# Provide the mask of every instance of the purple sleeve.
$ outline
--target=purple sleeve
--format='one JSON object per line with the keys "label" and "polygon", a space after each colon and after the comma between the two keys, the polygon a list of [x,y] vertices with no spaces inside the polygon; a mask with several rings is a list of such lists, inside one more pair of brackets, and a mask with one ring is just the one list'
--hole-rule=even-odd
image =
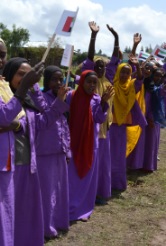
{"label": "purple sleeve", "polygon": [[118,58],[114,56],[113,55],[110,61],[106,66],[106,73],[105,75],[108,80],[112,83],[113,81],[114,76],[116,72],[117,66],[118,66],[120,62],[119,58]]}
{"label": "purple sleeve", "polygon": [[23,135],[27,133],[27,128],[28,124],[26,116],[21,118],[20,117],[19,121],[21,125],[21,130],[17,132],[13,132],[17,135]]}
{"label": "purple sleeve", "polygon": [[160,91],[161,98],[162,97],[166,97],[166,86],[165,88],[166,85],[164,84],[162,84],[159,89]]}
{"label": "purple sleeve", "polygon": [[94,70],[94,62],[92,61],[88,58],[83,62],[82,69],[82,71],[89,70]]}
{"label": "purple sleeve", "polygon": [[21,110],[22,108],[22,106],[18,99],[16,97],[12,97],[10,101],[8,103],[4,103],[1,99],[0,97],[0,125],[2,126],[6,126],[10,125],[10,124],[15,118]]}
{"label": "purple sleeve", "polygon": [[132,68],[132,73],[135,73],[137,70],[135,65],[131,64],[130,65]]}
{"label": "purple sleeve", "polygon": [[153,116],[151,104],[151,93],[150,92],[146,92],[145,95],[145,100],[146,110],[146,114],[145,115],[147,119],[152,119],[153,121]]}
{"label": "purple sleeve", "polygon": [[135,84],[135,92],[138,93],[141,89],[143,82],[143,80],[140,80],[136,79],[135,82],[134,86]]}
{"label": "purple sleeve", "polygon": [[74,81],[74,83],[78,85],[79,84],[80,76],[78,75],[76,75],[76,77]]}
{"label": "purple sleeve", "polygon": [[33,87],[33,89],[29,91],[29,94],[34,102],[36,107],[38,108],[40,112],[41,112],[48,108],[48,105],[44,97],[43,98],[43,94],[42,91],[41,91],[38,83],[36,83]]}
{"label": "purple sleeve", "polygon": [[166,63],[164,63],[163,68],[166,73]]}
{"label": "purple sleeve", "polygon": [[92,111],[93,115],[94,122],[97,123],[101,124],[102,123],[106,120],[107,115],[107,111],[109,107],[110,106],[106,103],[105,103],[103,108],[102,109],[100,102],[101,104],[101,99],[99,95],[95,94],[92,101],[91,102]]}
{"label": "purple sleeve", "polygon": [[64,102],[57,98],[56,98],[50,107],[42,113],[36,114],[36,125],[38,130],[44,129],[49,126],[53,124],[62,114],[68,111],[69,111],[69,107],[67,103]]}

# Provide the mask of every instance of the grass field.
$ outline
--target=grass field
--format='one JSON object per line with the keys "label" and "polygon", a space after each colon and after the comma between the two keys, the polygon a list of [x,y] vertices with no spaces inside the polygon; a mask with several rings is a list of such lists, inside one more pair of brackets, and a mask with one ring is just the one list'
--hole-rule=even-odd
{"label": "grass field", "polygon": [[88,222],[78,222],[70,227],[69,231],[66,235],[62,235],[59,239],[51,240],[44,245],[49,246],[123,246],[166,246],[166,129],[161,129],[160,147],[159,154],[160,160],[158,163],[158,169],[155,173],[145,174],[141,172],[136,172],[128,173],[128,189],[122,193],[114,193],[106,206],[96,206],[93,214]]}

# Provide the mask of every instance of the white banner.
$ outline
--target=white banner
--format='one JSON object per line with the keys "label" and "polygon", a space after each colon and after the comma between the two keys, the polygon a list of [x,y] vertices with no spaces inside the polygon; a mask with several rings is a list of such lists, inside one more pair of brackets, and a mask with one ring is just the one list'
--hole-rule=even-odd
{"label": "white banner", "polygon": [[72,59],[74,48],[74,46],[72,45],[67,44],[64,50],[61,62],[61,66],[70,67],[71,65]]}
{"label": "white banner", "polygon": [[79,8],[76,9],[78,10],[74,12],[72,11],[64,10],[64,11],[58,24],[56,28],[55,32],[57,35],[70,36],[76,19]]}

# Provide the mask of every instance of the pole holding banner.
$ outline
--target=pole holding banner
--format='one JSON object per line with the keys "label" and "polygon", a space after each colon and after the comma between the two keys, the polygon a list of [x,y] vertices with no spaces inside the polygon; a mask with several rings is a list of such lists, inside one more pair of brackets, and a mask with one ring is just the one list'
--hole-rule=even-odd
{"label": "pole holding banner", "polygon": [[42,58],[42,62],[45,62],[46,58],[55,39],[56,35],[69,36],[70,36],[73,29],[74,25],[78,12],[79,8],[78,7],[76,11],[72,11],[64,10],[54,33],[48,44],[48,46]]}
{"label": "pole holding banner", "polygon": [[49,42],[48,46],[42,58],[42,62],[45,62],[47,56],[50,50],[51,46],[53,43],[55,39],[56,34],[55,32]]}
{"label": "pole holding banner", "polygon": [[78,12],[79,8],[78,7],[76,11],[72,11],[64,10],[63,14],[62,15],[56,28],[55,33],[58,35],[66,36],[70,36],[72,32],[76,19]]}

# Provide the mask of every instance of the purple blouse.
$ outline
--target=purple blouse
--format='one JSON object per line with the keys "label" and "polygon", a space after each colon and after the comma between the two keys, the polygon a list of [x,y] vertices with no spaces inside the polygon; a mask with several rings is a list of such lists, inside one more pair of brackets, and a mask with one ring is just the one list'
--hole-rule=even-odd
{"label": "purple blouse", "polygon": [[[0,133],[0,144],[1,148],[0,157],[0,171],[7,171],[7,163],[9,155],[10,153],[11,159],[11,171],[14,171],[14,162],[15,154],[14,156],[15,151],[14,146],[15,139],[13,131],[7,131],[9,132]],[[15,118],[21,110],[22,108],[22,106],[17,98],[13,97],[8,103],[4,103],[0,97],[0,126],[3,127],[10,125]]]}

